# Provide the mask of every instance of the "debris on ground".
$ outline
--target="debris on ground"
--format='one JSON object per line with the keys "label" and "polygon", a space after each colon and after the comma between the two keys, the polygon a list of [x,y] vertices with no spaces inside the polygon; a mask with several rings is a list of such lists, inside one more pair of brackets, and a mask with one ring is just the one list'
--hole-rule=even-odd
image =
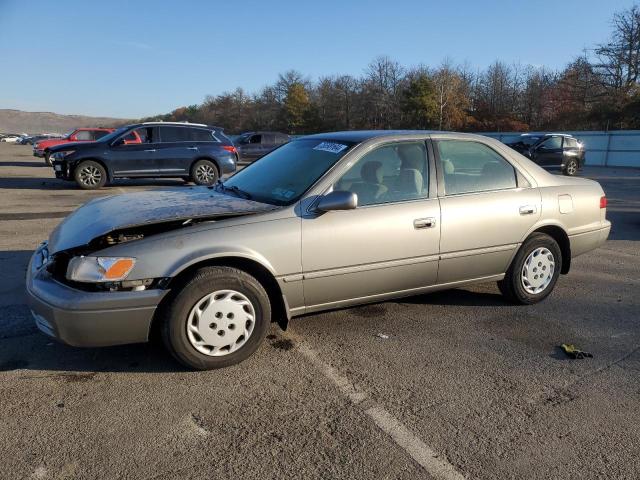
{"label": "debris on ground", "polygon": [[576,347],[572,344],[565,344],[563,343],[560,347],[569,357],[573,359],[577,359],[592,358],[593,356],[592,354],[581,350]]}
{"label": "debris on ground", "polygon": [[389,339],[389,335],[383,333],[379,333],[375,335],[377,337],[383,339]]}

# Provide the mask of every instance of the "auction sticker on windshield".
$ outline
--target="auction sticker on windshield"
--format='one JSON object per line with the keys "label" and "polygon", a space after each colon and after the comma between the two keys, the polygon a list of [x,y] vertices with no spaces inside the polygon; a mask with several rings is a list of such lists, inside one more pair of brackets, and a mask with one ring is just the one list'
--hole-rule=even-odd
{"label": "auction sticker on windshield", "polygon": [[329,142],[322,142],[312,149],[314,150],[325,151],[336,154],[347,148],[347,145],[337,143]]}

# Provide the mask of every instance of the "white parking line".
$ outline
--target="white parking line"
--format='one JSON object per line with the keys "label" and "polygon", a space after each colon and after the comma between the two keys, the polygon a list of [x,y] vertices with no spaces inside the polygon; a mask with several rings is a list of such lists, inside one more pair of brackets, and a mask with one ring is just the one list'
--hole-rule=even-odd
{"label": "white parking line", "polygon": [[298,351],[321,371],[325,377],[332,381],[345,396],[355,405],[362,409],[364,413],[372,419],[376,426],[390,436],[397,445],[401,448],[426,470],[429,474],[438,479],[449,480],[464,480],[464,476],[456,470],[454,466],[440,456],[383,407],[370,399],[366,392],[357,389],[349,379],[341,374],[334,368],[319,358],[318,354],[310,347],[297,339]]}

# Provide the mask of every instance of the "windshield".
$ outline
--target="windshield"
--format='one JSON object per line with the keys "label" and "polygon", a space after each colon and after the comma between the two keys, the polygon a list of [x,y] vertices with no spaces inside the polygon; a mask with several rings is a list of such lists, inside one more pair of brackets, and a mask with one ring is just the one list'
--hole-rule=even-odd
{"label": "windshield", "polygon": [[68,131],[68,132],[64,134],[62,138],[66,139],[70,139],[68,138],[77,130],[73,129],[75,130]]}
{"label": "windshield", "polygon": [[315,139],[301,139],[283,145],[234,175],[223,184],[226,189],[236,187],[256,201],[277,205],[290,205],[296,201],[328,170],[353,147],[354,143],[350,142],[337,142]]}
{"label": "windshield", "polygon": [[131,127],[125,126],[125,127],[121,127],[97,140],[97,141],[104,142],[109,142],[117,137],[126,131]]}

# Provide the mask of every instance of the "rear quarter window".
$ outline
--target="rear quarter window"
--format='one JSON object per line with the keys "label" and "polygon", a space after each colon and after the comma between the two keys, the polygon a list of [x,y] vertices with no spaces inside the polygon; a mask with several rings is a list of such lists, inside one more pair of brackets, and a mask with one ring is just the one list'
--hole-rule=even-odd
{"label": "rear quarter window", "polygon": [[216,140],[214,136],[212,131],[204,129],[190,129],[190,137],[192,141],[211,142]]}

